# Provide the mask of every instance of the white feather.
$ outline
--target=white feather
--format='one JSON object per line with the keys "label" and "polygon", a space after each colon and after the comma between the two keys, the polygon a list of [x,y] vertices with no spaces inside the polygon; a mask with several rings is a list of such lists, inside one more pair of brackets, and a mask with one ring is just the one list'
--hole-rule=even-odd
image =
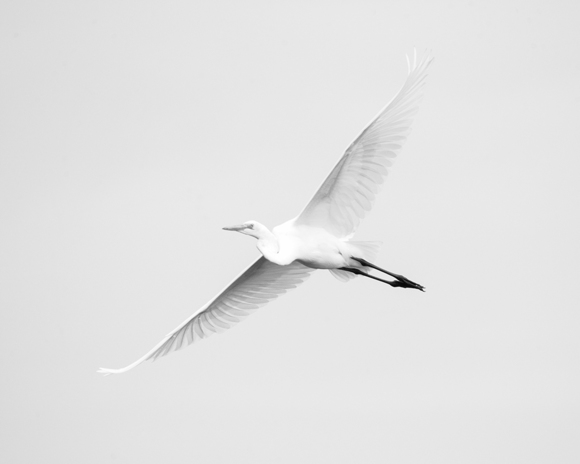
{"label": "white feather", "polygon": [[417,112],[427,71],[432,59],[426,54],[418,65],[415,52],[412,69],[408,58],[409,74],[404,84],[398,93],[361,133],[349,147],[303,211],[296,219],[296,224],[323,228],[337,237],[348,238],[353,235],[361,220],[371,208],[380,186],[388,172],[393,160],[397,155],[407,137],[413,117]]}
{"label": "white feather", "polygon": [[148,360],[153,360],[189,345],[214,333],[224,331],[244,319],[260,307],[303,282],[309,275],[314,270],[296,262],[286,266],[280,266],[260,257],[214,298],[172,331],[152,349],[138,360],[123,368],[117,369],[102,368],[97,371],[106,375],[125,372]]}

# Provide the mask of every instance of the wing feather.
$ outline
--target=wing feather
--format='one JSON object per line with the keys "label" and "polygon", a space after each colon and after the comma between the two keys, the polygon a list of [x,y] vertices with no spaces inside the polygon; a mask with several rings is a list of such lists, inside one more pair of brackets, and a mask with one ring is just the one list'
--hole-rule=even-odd
{"label": "wing feather", "polygon": [[108,375],[125,372],[148,360],[154,360],[209,336],[227,329],[251,314],[255,310],[301,283],[305,280],[314,269],[309,268],[299,263],[295,262],[287,266],[280,266],[260,257],[219,294],[170,333],[145,355],[133,363],[121,369],[113,369],[101,368],[98,372]]}
{"label": "wing feather", "polygon": [[370,210],[380,187],[393,160],[401,149],[410,129],[412,118],[418,111],[418,106],[421,99],[421,90],[425,82],[427,71],[432,60],[427,53],[417,65],[416,55],[412,67],[409,62],[409,74],[402,88],[394,98],[362,132],[349,147],[303,211],[296,219],[296,224],[300,224],[323,228],[334,235],[341,238],[350,237],[355,231],[364,215]]}

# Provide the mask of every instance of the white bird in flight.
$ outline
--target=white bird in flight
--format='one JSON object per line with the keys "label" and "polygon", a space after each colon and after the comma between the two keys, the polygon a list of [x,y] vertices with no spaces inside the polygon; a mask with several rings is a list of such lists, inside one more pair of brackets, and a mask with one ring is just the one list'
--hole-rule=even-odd
{"label": "white bird in flight", "polygon": [[[426,54],[418,64],[415,52],[412,66],[407,56],[409,70],[407,79],[397,94],[350,145],[311,200],[297,217],[270,230],[255,220],[223,229],[238,232],[257,238],[257,247],[262,255],[214,298],[176,328],[140,359],[121,369],[102,368],[97,371],[106,375],[125,372],[148,360],[154,360],[211,335],[229,328],[246,317],[260,307],[301,283],[316,269],[327,269],[339,280],[346,281],[359,275],[383,282],[393,287],[413,288],[423,291],[424,287],[400,275],[392,273],[372,264],[381,242],[359,242],[350,240],[364,215],[370,210],[377,192],[408,134],[413,116],[417,113],[423,85],[432,59]],[[369,274],[370,267],[388,275],[395,280],[386,280]]]}

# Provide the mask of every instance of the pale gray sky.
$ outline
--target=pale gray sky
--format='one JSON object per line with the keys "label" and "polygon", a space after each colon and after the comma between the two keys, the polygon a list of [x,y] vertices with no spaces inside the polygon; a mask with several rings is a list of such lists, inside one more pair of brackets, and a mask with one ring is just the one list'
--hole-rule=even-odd
{"label": "pale gray sky", "polygon": [[[380,2],[4,2],[0,8],[0,221],[1,461],[13,463],[194,462],[213,463],[535,463],[580,461],[580,320],[578,300],[580,215],[579,8],[575,2],[503,1],[404,1]],[[435,58],[413,130],[358,238],[386,242],[376,263],[426,285],[427,293],[392,288],[366,279],[343,284],[321,271],[298,289],[273,302],[231,330],[121,376],[100,377],[97,367],[121,367],[135,360],[239,273],[258,254],[253,239],[221,231],[221,227],[253,218],[271,227],[298,214],[353,138],[401,86],[408,71],[404,54],[431,48]]]}

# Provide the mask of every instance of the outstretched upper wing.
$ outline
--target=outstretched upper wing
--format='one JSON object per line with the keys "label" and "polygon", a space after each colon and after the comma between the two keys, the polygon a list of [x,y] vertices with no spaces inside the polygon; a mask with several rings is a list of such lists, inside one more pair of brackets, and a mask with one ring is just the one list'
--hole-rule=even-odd
{"label": "outstretched upper wing", "polygon": [[118,369],[101,368],[98,372],[108,375],[125,372],[148,360],[154,360],[199,340],[226,329],[245,318],[256,309],[303,282],[309,275],[314,270],[296,262],[286,266],[280,266],[260,257],[228,286],[214,298],[170,333],[150,351],[138,360],[124,368]]}
{"label": "outstretched upper wing", "polygon": [[352,235],[367,211],[371,209],[376,193],[388,172],[388,168],[400,150],[408,134],[413,117],[417,111],[421,96],[421,89],[432,59],[426,54],[418,64],[415,55],[413,65],[409,67],[409,74],[402,88],[394,98],[364,130],[349,147],[303,211],[296,219],[296,224],[301,224],[324,228],[335,236],[342,238]]}

